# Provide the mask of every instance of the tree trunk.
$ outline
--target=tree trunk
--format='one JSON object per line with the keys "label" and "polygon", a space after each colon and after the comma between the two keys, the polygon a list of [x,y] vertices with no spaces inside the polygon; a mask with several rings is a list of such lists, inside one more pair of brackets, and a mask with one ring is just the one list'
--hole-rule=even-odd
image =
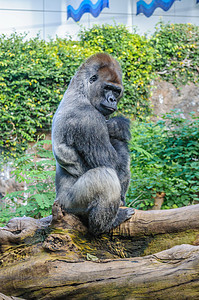
{"label": "tree trunk", "polygon": [[37,221],[31,218],[16,218],[11,220],[6,227],[0,229],[0,244],[1,248],[0,261],[0,293],[25,299],[146,299],[199,299],[199,205],[190,206],[171,210],[136,211],[132,218],[113,230],[110,234],[94,238],[89,235],[86,228],[77,217],[63,213],[56,202],[53,207],[53,215]]}

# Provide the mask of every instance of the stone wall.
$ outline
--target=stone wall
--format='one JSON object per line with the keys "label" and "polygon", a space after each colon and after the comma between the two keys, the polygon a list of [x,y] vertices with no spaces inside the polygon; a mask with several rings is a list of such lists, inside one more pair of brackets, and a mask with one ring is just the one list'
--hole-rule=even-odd
{"label": "stone wall", "polygon": [[152,83],[152,95],[150,99],[152,106],[154,117],[153,115],[153,120],[160,119],[161,115],[169,112],[173,109],[181,113],[180,115],[184,118],[190,118],[189,113],[194,111],[196,115],[199,116],[199,85],[197,86],[192,83],[182,86],[178,89],[172,84],[165,81],[156,81]]}
{"label": "stone wall", "polygon": [[14,180],[16,179],[12,177],[11,173],[12,167],[12,163],[10,162],[3,166],[1,171],[0,174],[0,204],[1,202],[1,198],[2,198],[7,194],[16,191],[23,190],[24,188],[24,183],[19,183]]}

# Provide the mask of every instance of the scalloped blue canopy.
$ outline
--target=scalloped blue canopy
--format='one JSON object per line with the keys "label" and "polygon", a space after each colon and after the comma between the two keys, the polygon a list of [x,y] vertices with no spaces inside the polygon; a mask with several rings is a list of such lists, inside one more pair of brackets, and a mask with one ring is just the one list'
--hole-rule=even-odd
{"label": "scalloped blue canopy", "polygon": [[95,3],[94,3],[90,0],[75,0],[77,1],[72,0],[74,1],[69,1],[67,2],[72,4],[67,5],[67,19],[71,18],[70,17],[74,19],[75,22],[78,22],[81,18],[84,13],[91,13],[93,17],[98,17],[101,12],[105,7],[109,8],[109,0],[99,0]]}
{"label": "scalloped blue canopy", "polygon": [[[176,0],[153,0],[149,3],[145,3],[147,2],[143,0],[139,0],[137,3],[137,15],[141,13],[142,13],[147,17],[149,17],[154,13],[155,9],[159,7],[160,8],[164,10],[164,11],[168,11]],[[182,0],[177,0],[180,1]]]}

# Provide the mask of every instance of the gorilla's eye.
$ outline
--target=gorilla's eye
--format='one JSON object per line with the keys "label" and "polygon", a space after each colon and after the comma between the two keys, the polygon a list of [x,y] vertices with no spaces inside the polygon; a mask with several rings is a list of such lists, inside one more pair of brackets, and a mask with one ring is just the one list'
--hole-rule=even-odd
{"label": "gorilla's eye", "polygon": [[97,80],[98,79],[98,75],[92,75],[94,76],[90,77],[89,81],[91,84]]}

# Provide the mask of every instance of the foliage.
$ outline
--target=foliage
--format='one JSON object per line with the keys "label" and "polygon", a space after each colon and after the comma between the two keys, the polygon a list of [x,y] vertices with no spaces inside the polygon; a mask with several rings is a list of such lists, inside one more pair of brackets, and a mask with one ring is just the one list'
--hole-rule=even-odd
{"label": "foliage", "polygon": [[8,37],[3,34],[0,38],[0,109],[0,145],[5,156],[10,154],[15,156],[15,151],[19,152],[25,150],[27,146],[27,142],[35,139],[38,132],[49,130],[51,125],[52,117],[62,97],[67,85],[74,74],[77,68],[85,58],[91,54],[90,49],[83,49],[79,46],[66,39],[56,39],[55,41],[45,42],[37,37],[28,41],[25,39],[26,35],[19,35],[15,33]]}
{"label": "foliage", "polygon": [[81,30],[79,36],[83,47],[93,48],[94,47],[98,49],[98,51],[104,51],[114,56],[120,63],[122,67],[123,74],[124,92],[125,90],[124,96],[119,106],[119,111],[126,114],[133,116],[140,119],[144,117],[150,113],[149,97],[150,83],[154,76],[152,68],[152,64],[154,59],[154,50],[147,39],[143,36],[136,34],[136,32],[130,33],[124,25],[113,26],[107,24],[103,25],[94,25],[90,30],[84,29]]}
{"label": "foliage", "polygon": [[198,193],[199,187],[199,124],[199,118],[192,116],[191,121],[183,119],[177,114],[167,114],[163,120],[156,123],[134,123],[132,129],[132,138],[130,146],[131,154],[131,183],[127,197],[129,205],[139,208],[147,209],[154,205],[154,198],[156,194],[162,192],[166,193],[163,208],[172,208],[179,207],[193,203],[195,201],[199,201]]}
{"label": "foliage", "polygon": [[18,191],[8,194],[3,198],[2,203],[0,207],[0,224],[6,222],[13,217],[23,216],[24,215],[38,218],[47,216],[51,214],[52,209],[52,205],[54,201],[55,197],[55,161],[53,157],[52,150],[45,150],[44,144],[51,144],[51,141],[45,140],[41,140],[36,143],[31,150],[31,153],[27,153],[17,158],[13,167],[14,171],[12,172],[14,177],[17,182],[24,182],[24,190]]}
{"label": "foliage", "polygon": [[[150,48],[146,39],[134,34],[129,33],[124,26],[103,26],[104,34],[104,47],[100,47],[96,42],[99,38],[102,29],[95,27],[91,37],[92,41],[86,43],[82,37],[82,42],[73,42],[68,39],[62,39],[58,38],[54,41],[45,42],[38,37],[26,41],[26,35],[19,35],[15,33],[8,37],[3,34],[0,38],[0,45],[1,49],[0,56],[0,109],[1,113],[0,120],[0,146],[2,147],[4,156],[15,155],[15,151],[19,152],[25,150],[27,146],[27,142],[35,139],[37,133],[42,131],[49,130],[51,125],[52,117],[71,79],[78,67],[86,58],[95,53],[101,51],[106,51],[112,54],[119,59],[122,64],[124,74],[125,96],[121,103],[119,108],[124,112],[137,115],[142,115],[149,112],[148,97],[148,87],[151,76],[151,72],[152,48]],[[112,38],[110,43],[108,34]],[[94,35],[97,30],[98,34]]]}
{"label": "foliage", "polygon": [[172,83],[178,87],[182,84],[185,84],[190,81],[195,83],[199,83],[198,71],[199,73],[199,27],[191,24],[165,24],[160,22],[156,28],[156,30],[151,39],[151,44],[154,48],[156,52],[156,58],[153,65],[155,71],[159,72],[161,78],[168,81]]}
{"label": "foliage", "polygon": [[166,24],[160,23],[150,40],[135,33],[130,33],[124,25],[112,25],[93,26],[90,30],[82,29],[79,34],[80,40],[75,42],[67,38],[63,39],[57,38],[48,42],[42,40],[38,37],[28,40],[25,35],[15,33],[9,36],[0,35],[0,147],[1,152],[5,159],[11,155],[16,157],[16,153],[23,152],[27,147],[27,142],[35,140],[38,133],[50,129],[53,115],[72,77],[81,63],[89,56],[100,51],[105,51],[113,55],[121,64],[123,71],[123,79],[125,90],[124,96],[119,105],[119,111],[140,120],[150,113],[149,92],[149,85],[157,72],[162,78],[177,84],[189,81],[198,82],[198,65],[199,61],[198,44],[199,40],[198,27],[188,24]]}

